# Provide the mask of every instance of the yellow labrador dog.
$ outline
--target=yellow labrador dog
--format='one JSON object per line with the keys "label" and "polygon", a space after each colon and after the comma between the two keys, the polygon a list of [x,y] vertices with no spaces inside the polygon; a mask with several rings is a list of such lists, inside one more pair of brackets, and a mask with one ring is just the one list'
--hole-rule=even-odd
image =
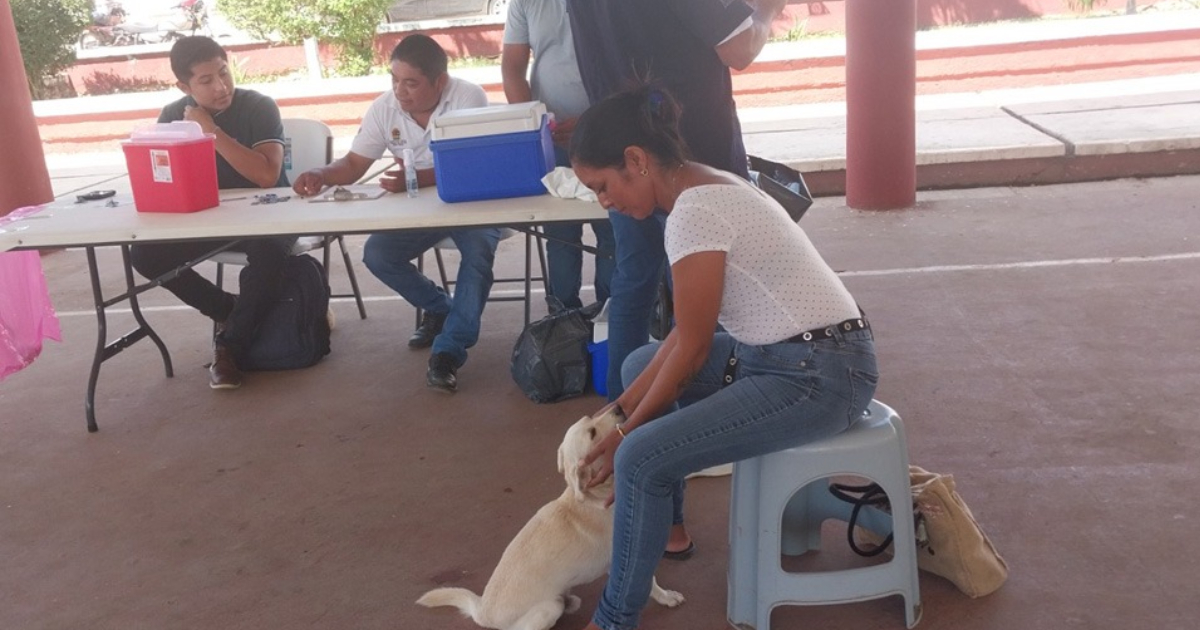
{"label": "yellow labrador dog", "polygon": [[[567,482],[567,488],[561,496],[541,508],[508,545],[481,596],[463,588],[437,588],[423,595],[416,603],[427,607],[454,606],[480,626],[500,630],[546,630],[552,627],[563,613],[573,613],[580,608],[580,599],[570,593],[572,587],[592,582],[607,573],[612,549],[613,515],[604,505],[612,490],[612,479],[592,489],[585,488],[591,473],[579,463],[595,443],[613,429],[620,418],[617,412],[610,411],[597,417],[583,417],[569,428],[558,451],[558,467]],[[651,594],[653,599],[663,605],[674,608],[685,601],[679,592],[664,590],[654,581]]]}

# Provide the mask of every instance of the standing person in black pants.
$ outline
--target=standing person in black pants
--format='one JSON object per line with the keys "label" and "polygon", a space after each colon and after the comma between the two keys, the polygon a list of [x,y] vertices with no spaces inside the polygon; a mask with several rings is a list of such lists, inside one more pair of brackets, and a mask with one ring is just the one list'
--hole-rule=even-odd
{"label": "standing person in black pants", "polygon": [[[770,33],[771,23],[783,10],[785,0],[566,0],[579,70],[591,103],[648,79],[668,89],[681,104],[680,132],[696,161],[748,178],[746,157],[732,93],[731,69],[745,69],[761,51]],[[648,342],[651,316],[657,289],[666,265],[663,238],[664,215],[660,212],[640,221],[610,211],[610,218],[616,242],[616,267],[612,277],[609,317],[607,394],[614,401],[622,392],[621,367],[626,355]]]}
{"label": "standing person in black pants", "polygon": [[[183,37],[173,45],[170,55],[171,68],[185,97],[164,107],[158,122],[187,120],[197,122],[205,133],[214,134],[219,189],[289,186],[282,168],[284,151],[282,122],[277,104],[269,97],[249,90],[235,88],[224,48],[206,36]],[[295,237],[244,240],[233,248],[247,254],[248,262],[238,296],[225,292],[193,270],[185,270],[161,285],[219,325],[214,342],[214,358],[208,372],[212,389],[235,389],[243,383],[237,357],[251,345],[260,323],[278,296],[283,268]],[[180,265],[221,246],[221,241],[190,242],[138,245],[131,247],[132,264],[141,275],[152,279],[176,269]]]}
{"label": "standing person in black pants", "polygon": [[[732,91],[730,68],[744,69],[759,55],[770,34],[772,21],[784,10],[784,0],[566,0],[580,74],[593,107],[606,97],[649,79],[666,88],[680,104],[679,133],[694,161],[748,178],[747,161]],[[665,213],[660,210],[638,219],[610,210],[609,215],[615,238],[616,267],[612,277],[609,311],[607,395],[612,402],[623,394],[622,365],[628,355],[648,342],[651,316],[657,291],[667,263],[664,241]],[[665,557],[684,560],[692,554],[691,541],[683,525],[682,503],[678,504]]]}

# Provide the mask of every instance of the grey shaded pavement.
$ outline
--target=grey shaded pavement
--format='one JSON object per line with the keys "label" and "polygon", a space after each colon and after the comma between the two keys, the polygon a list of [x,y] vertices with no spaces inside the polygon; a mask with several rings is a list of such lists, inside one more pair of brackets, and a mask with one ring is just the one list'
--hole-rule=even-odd
{"label": "grey shaded pavement", "polygon": [[[492,304],[485,314],[483,336],[461,374],[461,391],[450,398],[430,391],[422,383],[427,354],[405,348],[413,313],[359,267],[370,299],[368,320],[357,320],[351,302],[338,302],[333,354],[310,370],[254,374],[241,391],[212,392],[206,383],[207,323],[157,291],[145,300],[175,359],[176,377],[165,378],[155,349],[141,343],[105,365],[98,391],[99,434],[85,432],[82,398],[95,333],[82,251],[62,251],[42,257],[65,333],[32,366],[0,385],[0,617],[0,627],[23,629],[473,628],[452,611],[420,609],[413,602],[424,590],[446,583],[481,589],[508,541],[535,510],[562,491],[553,453],[566,426],[603,403],[591,395],[548,406],[525,400],[507,375],[509,353],[520,327],[520,304]],[[1194,592],[1200,549],[1194,538],[1200,438],[1189,397],[1200,379],[1197,279],[1200,273],[1200,176],[1034,187],[925,192],[912,210],[853,212],[838,198],[821,198],[801,223],[868,312],[876,332],[883,376],[878,396],[905,418],[913,463],[956,475],[961,493],[1012,568],[1009,583],[994,595],[971,601],[942,579],[923,574],[924,630],[1184,627],[1200,615]],[[717,630],[724,625],[728,479],[702,479],[690,484],[687,512],[699,552],[688,562],[664,564],[658,578],[689,598],[680,609],[648,608],[642,628]],[[904,628],[901,602],[887,599],[863,604],[779,609],[772,628]],[[819,565],[850,562],[842,531],[829,523]],[[504,243],[500,272],[519,268],[520,246]],[[589,612],[597,601],[600,583],[578,590]],[[574,630],[587,622],[581,613],[562,620],[555,628]]]}
{"label": "grey shaded pavement", "polygon": [[[915,208],[884,212],[850,211],[839,196],[820,197],[801,223],[865,309],[876,332],[883,378],[877,396],[905,418],[912,462],[956,477],[960,492],[1011,567],[1010,582],[991,597],[971,601],[939,577],[922,574],[923,630],[1036,630],[1189,627],[1200,614],[1197,602],[1200,432],[1189,397],[1200,386],[1200,176],[1129,178],[1200,170],[1199,74],[1107,83],[919,98],[918,171],[933,188],[976,187],[919,193]],[[177,375],[166,379],[155,348],[140,343],[104,365],[97,394],[98,434],[85,432],[83,400],[96,332],[83,251],[57,251],[42,258],[65,336],[0,388],[0,628],[51,630],[354,628],[467,630],[476,626],[447,610],[425,610],[412,602],[438,584],[482,589],[506,544],[537,508],[562,492],[553,454],[567,425],[604,404],[593,394],[549,406],[527,401],[508,377],[509,354],[521,327],[521,304],[489,304],[481,338],[460,374],[460,392],[449,398],[423,386],[427,354],[406,349],[414,312],[360,266],[362,237],[348,239],[368,301],[368,319],[358,320],[352,301],[337,301],[332,354],[310,370],[254,374],[234,393],[208,390],[209,324],[161,290],[145,295],[144,310],[171,350]],[[679,610],[648,607],[642,629],[724,629],[729,484],[719,477],[691,482],[686,514],[699,552],[685,563],[663,563],[658,579],[689,598]],[[833,193],[844,161],[844,104],[741,111],[751,152],[798,166],[815,190]],[[902,604],[895,598],[851,605],[782,608],[774,614],[774,630],[904,628]],[[100,188],[125,171],[119,154],[49,155],[55,195]],[[843,530],[829,523],[816,567],[850,563]],[[560,620],[557,630],[582,629],[600,594],[600,582],[578,590],[584,611]],[[516,238],[499,248],[497,276],[519,273],[524,252]],[[115,249],[98,251],[108,288],[120,285]],[[1006,185],[1100,178],[1112,181],[1023,187]],[[124,332],[133,318],[118,313],[109,324]],[[345,273],[333,264],[334,292],[344,289]]]}

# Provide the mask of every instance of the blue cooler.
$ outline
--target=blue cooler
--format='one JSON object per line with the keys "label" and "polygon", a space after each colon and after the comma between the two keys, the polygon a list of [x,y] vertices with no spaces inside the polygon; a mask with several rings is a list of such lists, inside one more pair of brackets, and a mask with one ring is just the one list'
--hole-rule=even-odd
{"label": "blue cooler", "polygon": [[433,153],[438,195],[445,203],[538,195],[547,192],[540,179],[554,168],[554,150],[545,105],[537,101],[524,103],[457,110],[445,113],[434,119],[430,147]]}
{"label": "blue cooler", "polygon": [[592,340],[586,345],[590,356],[593,387],[597,393],[603,396],[607,396],[608,348],[608,313],[609,301],[606,301],[600,311],[592,320]]}
{"label": "blue cooler", "polygon": [[599,394],[603,396],[607,395],[608,344],[607,340],[599,342],[588,342],[587,347],[591,361],[591,372],[593,388]]}

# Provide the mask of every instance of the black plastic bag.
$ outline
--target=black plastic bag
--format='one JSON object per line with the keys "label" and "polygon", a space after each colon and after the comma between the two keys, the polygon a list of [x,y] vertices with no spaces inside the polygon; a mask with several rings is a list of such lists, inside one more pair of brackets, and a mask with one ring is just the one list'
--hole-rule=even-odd
{"label": "black plastic bag", "polygon": [[589,382],[590,356],[586,347],[592,332],[591,320],[599,313],[602,303],[596,303],[583,308],[560,310],[527,325],[514,346],[510,368],[513,379],[528,398],[539,403],[553,402],[580,395],[587,390]]}
{"label": "black plastic bag", "polygon": [[798,221],[813,203],[812,195],[799,172],[783,164],[750,155],[748,161],[752,181],[762,190],[782,205],[794,222]]}

